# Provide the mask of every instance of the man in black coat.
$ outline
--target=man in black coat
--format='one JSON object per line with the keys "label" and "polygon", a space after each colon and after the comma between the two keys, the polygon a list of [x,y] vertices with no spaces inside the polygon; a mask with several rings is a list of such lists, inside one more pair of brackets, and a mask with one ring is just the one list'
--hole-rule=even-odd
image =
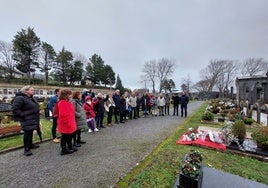
{"label": "man in black coat", "polygon": [[183,113],[186,118],[187,116],[187,106],[189,101],[189,97],[187,96],[185,92],[182,92],[182,96],[180,97],[181,109],[181,117],[183,117]]}
{"label": "man in black coat", "polygon": [[178,117],[178,111],[179,107],[180,97],[179,98],[178,93],[175,93],[173,97],[172,95],[173,107],[173,116],[177,115]]}
{"label": "man in black coat", "polygon": [[29,150],[39,147],[39,146],[33,144],[32,141],[33,135],[33,131],[39,129],[40,123],[40,118],[39,105],[37,101],[33,98],[34,92],[34,88],[29,85],[22,88],[21,88],[20,92],[16,94],[16,95],[13,101],[12,108],[14,119],[15,121],[19,121],[21,125],[24,132],[24,139],[23,137],[24,145],[24,155],[29,157],[33,153]]}

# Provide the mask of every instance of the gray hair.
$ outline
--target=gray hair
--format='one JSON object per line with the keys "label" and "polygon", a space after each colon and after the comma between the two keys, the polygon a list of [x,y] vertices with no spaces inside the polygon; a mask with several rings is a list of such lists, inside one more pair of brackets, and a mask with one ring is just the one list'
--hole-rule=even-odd
{"label": "gray hair", "polygon": [[24,93],[30,89],[30,88],[34,88],[30,85],[27,85],[23,87],[19,90],[23,93]]}

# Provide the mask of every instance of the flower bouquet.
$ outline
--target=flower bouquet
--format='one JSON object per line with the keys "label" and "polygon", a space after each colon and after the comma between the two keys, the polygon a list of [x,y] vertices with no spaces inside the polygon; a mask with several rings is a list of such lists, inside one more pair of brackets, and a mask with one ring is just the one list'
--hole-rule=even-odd
{"label": "flower bouquet", "polygon": [[183,135],[182,141],[194,141],[198,138],[199,138],[202,133],[197,130],[198,129],[193,128],[189,128],[187,132]]}

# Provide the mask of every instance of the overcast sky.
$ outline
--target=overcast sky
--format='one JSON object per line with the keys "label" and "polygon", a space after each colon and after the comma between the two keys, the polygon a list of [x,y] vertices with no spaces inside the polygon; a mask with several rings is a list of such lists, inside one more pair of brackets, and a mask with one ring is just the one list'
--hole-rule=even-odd
{"label": "overcast sky", "polygon": [[74,0],[0,0],[0,24],[0,40],[11,42],[18,31],[32,27],[40,40],[51,44],[58,53],[64,46],[67,51],[83,54],[87,59],[95,53],[101,56],[105,63],[112,66],[115,73],[119,75],[124,86],[132,89],[144,87],[144,83],[139,82],[145,62],[164,58],[171,58],[176,60],[176,66],[172,78],[179,89],[182,79],[189,75],[194,83],[200,80],[200,70],[206,67],[211,59],[225,59],[242,61],[247,58],[252,57],[268,59],[268,0],[262,0]]}

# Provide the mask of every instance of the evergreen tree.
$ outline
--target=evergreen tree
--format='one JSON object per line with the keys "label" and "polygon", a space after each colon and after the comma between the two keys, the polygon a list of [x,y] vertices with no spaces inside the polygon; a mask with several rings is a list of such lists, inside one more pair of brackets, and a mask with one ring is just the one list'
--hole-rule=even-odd
{"label": "evergreen tree", "polygon": [[61,51],[59,53],[56,58],[56,63],[54,65],[55,70],[54,75],[55,78],[59,78],[59,82],[60,80],[65,86],[67,83],[67,82],[70,78],[71,74],[71,70],[73,67],[71,63],[71,62],[73,59],[72,53],[68,51],[63,47]]}
{"label": "evergreen tree", "polygon": [[23,29],[21,31],[17,32],[17,35],[15,35],[15,39],[11,42],[13,42],[13,49],[14,53],[13,54],[13,59],[18,62],[17,63],[16,68],[22,72],[26,73],[27,75],[29,85],[31,82],[31,72],[34,72],[36,67],[38,66],[38,62],[37,61],[39,53],[40,40],[35,33],[33,28],[28,27],[28,29],[27,30]]}
{"label": "evergreen tree", "polygon": [[117,76],[115,88],[120,90],[120,93],[123,94],[124,92],[124,88],[122,84],[122,82],[119,76],[119,73]]}
{"label": "evergreen tree", "polygon": [[48,76],[50,70],[53,65],[54,60],[55,62],[56,57],[56,53],[53,47],[49,44],[45,42],[42,42],[41,47],[40,53],[42,58],[42,60],[39,64],[40,71],[45,73],[45,84],[48,85]]}

